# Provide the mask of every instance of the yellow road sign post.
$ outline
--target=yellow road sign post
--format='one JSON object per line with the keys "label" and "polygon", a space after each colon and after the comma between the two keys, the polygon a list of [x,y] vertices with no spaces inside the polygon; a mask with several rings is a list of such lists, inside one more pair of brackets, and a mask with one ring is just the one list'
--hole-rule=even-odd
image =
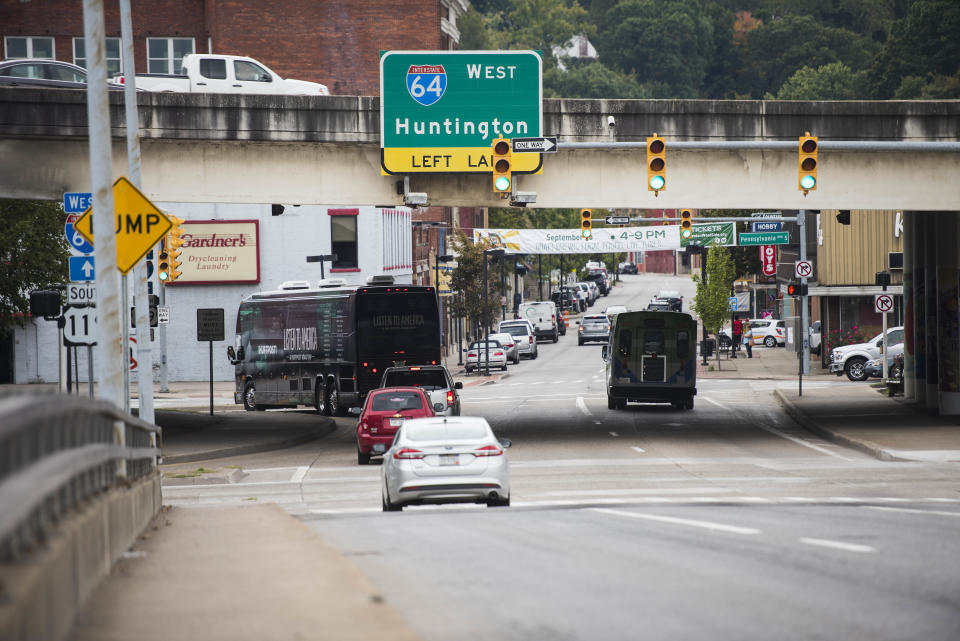
{"label": "yellow road sign post", "polygon": [[[117,268],[124,274],[129,272],[171,228],[172,221],[151,202],[126,178],[121,176],[115,182],[113,187],[116,221]],[[75,229],[90,243],[94,242],[92,227],[92,208],[88,208],[75,225]]]}

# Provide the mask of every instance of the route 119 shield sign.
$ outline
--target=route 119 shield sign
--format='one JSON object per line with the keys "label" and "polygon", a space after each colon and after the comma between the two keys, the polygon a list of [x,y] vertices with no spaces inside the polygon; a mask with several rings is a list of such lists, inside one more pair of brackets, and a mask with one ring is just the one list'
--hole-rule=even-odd
{"label": "route 119 shield sign", "polygon": [[406,84],[409,94],[415,101],[424,106],[429,106],[440,100],[446,90],[447,82],[446,73],[442,65],[410,65],[406,77]]}

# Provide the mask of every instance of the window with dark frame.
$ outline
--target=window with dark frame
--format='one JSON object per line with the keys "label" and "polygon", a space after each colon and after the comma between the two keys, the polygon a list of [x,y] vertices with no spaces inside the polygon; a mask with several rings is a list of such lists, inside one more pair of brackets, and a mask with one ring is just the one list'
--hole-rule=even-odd
{"label": "window with dark frame", "polygon": [[357,227],[358,210],[354,209],[341,210],[332,209],[328,211],[331,223],[331,252],[338,257],[331,265],[331,270],[342,269],[355,269],[359,267],[358,260]]}

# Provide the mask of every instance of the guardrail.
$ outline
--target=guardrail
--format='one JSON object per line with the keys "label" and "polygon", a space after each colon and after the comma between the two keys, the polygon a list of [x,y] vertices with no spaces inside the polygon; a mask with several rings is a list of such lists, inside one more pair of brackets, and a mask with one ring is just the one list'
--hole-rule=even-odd
{"label": "guardrail", "polygon": [[133,481],[156,473],[160,428],[123,412],[108,402],[50,393],[19,393],[0,397],[0,560],[7,561],[18,558],[44,542],[60,520],[80,504],[111,488],[125,486]]}

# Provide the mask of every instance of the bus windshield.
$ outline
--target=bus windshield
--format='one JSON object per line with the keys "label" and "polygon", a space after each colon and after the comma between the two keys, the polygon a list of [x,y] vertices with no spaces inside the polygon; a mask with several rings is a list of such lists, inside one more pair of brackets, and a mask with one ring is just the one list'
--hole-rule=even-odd
{"label": "bus windshield", "polygon": [[367,357],[383,356],[411,355],[439,351],[440,343],[439,318],[435,294],[431,291],[398,293],[388,292],[369,292],[357,296],[358,350]]}

